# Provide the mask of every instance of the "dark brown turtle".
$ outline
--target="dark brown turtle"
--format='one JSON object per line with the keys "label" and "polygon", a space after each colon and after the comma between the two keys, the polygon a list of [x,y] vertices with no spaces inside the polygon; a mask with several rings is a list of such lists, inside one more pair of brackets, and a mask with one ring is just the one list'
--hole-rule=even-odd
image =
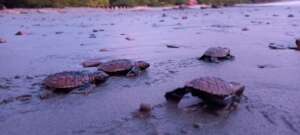
{"label": "dark brown turtle", "polygon": [[109,76],[104,72],[100,71],[95,72],[83,71],[65,71],[63,72],[58,73],[51,75],[50,75],[44,80],[43,84],[49,89],[57,91],[70,91],[70,90],[91,84],[99,84],[105,81],[106,81]]}
{"label": "dark brown turtle", "polygon": [[169,101],[174,101],[179,102],[184,95],[190,92],[192,95],[201,98],[205,104],[216,107],[230,107],[236,103],[239,102],[245,88],[245,86],[241,84],[234,82],[228,82],[216,77],[202,77],[193,80],[187,83],[186,84],[183,88],[179,88],[165,94],[165,98]]}
{"label": "dark brown turtle", "polygon": [[296,46],[297,50],[300,50],[300,38],[298,38],[298,40],[297,38],[295,42],[297,47]]}
{"label": "dark brown turtle", "polygon": [[134,61],[127,59],[116,59],[118,60],[113,60],[103,63],[98,66],[98,70],[101,71],[103,71],[110,75],[121,75],[134,76],[138,75],[141,71],[147,69],[150,65],[150,64],[144,61]]}
{"label": "dark brown turtle", "polygon": [[203,60],[209,62],[213,62],[217,63],[224,60],[232,59],[235,58],[231,55],[230,50],[229,48],[219,47],[212,47],[205,51],[205,52],[199,59],[199,60]]}

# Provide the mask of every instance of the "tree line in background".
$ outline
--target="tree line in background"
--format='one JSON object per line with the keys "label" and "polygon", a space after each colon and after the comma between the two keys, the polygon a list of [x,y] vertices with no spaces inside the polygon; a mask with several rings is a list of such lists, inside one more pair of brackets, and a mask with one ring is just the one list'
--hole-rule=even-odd
{"label": "tree line in background", "polygon": [[[10,8],[21,7],[37,8],[46,7],[79,7],[83,6],[94,7],[123,7],[144,6],[159,6],[174,5],[178,5],[185,4],[189,1],[187,0],[0,0],[0,5]],[[196,0],[199,2],[197,3],[211,4],[215,4],[219,5],[226,4],[243,3],[247,2],[266,1],[270,1],[268,0]]]}

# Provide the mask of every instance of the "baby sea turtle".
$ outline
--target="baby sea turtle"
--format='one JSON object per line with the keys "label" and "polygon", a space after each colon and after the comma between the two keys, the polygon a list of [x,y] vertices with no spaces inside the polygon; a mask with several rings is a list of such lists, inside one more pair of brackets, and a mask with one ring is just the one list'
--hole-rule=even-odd
{"label": "baby sea turtle", "polygon": [[127,59],[116,59],[118,60],[113,60],[103,63],[98,66],[98,70],[101,71],[103,71],[110,75],[119,75],[134,76],[138,75],[141,71],[147,69],[150,65],[150,64],[144,61],[134,61]]}
{"label": "baby sea turtle", "polygon": [[204,55],[199,58],[199,60],[203,60],[209,62],[213,62],[217,63],[221,61],[226,60],[233,59],[234,57],[230,54],[230,50],[229,48],[219,47],[213,47],[209,48],[209,49],[205,51]]}
{"label": "baby sea turtle", "polygon": [[298,38],[298,40],[297,38],[295,42],[297,47],[295,48],[298,50],[300,50],[300,38]]}
{"label": "baby sea turtle", "polygon": [[70,90],[91,84],[96,84],[96,85],[106,81],[109,76],[104,72],[100,71],[95,72],[83,71],[65,71],[63,72],[58,73],[51,75],[50,75],[44,80],[43,84],[48,88],[55,91],[70,91]]}
{"label": "baby sea turtle", "polygon": [[222,108],[227,107],[234,107],[234,105],[240,101],[242,95],[245,88],[245,86],[241,84],[234,82],[228,82],[216,77],[201,77],[196,79],[195,79],[185,84],[184,88],[179,88],[165,94],[165,98],[169,101],[172,101],[179,102],[184,95],[188,93],[191,93],[193,97],[194,96],[201,98],[206,105],[214,107],[218,107]]}

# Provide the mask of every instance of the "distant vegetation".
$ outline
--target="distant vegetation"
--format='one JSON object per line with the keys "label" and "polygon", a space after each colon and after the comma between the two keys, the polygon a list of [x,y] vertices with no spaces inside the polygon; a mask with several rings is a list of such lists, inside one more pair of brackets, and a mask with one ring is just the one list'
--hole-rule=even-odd
{"label": "distant vegetation", "polygon": [[[86,6],[91,7],[110,7],[117,6],[130,7],[142,5],[143,6],[158,6],[175,5],[179,5],[187,3],[188,0],[0,0],[0,5],[10,8],[21,7],[25,7],[34,8],[39,7],[37,8],[46,7],[69,7],[67,6],[76,7]],[[249,2],[261,1],[259,0],[197,0],[199,3],[210,4],[222,5],[227,4],[242,3]]]}

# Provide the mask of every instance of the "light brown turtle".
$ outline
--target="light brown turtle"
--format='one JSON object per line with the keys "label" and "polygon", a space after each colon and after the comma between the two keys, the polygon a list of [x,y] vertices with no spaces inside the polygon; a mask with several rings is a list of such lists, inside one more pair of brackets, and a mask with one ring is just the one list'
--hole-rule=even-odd
{"label": "light brown turtle", "polygon": [[100,65],[101,63],[99,59],[91,59],[87,60],[81,63],[82,66],[86,68],[91,67],[96,67]]}
{"label": "light brown turtle", "polygon": [[49,89],[55,91],[68,91],[85,86],[87,86],[91,84],[99,84],[105,81],[106,81],[109,76],[104,72],[100,71],[95,72],[83,71],[65,71],[63,72],[62,72],[51,75],[44,79],[43,84]]}
{"label": "light brown turtle", "polygon": [[206,50],[204,54],[199,58],[197,59],[209,62],[213,62],[217,63],[221,61],[226,60],[227,60],[235,58],[231,55],[230,50],[229,48],[219,47],[212,47],[207,50]]}
{"label": "light brown turtle", "polygon": [[201,77],[188,82],[187,82],[183,88],[179,88],[165,94],[165,98],[170,101],[174,101],[179,102],[184,95],[190,92],[192,95],[198,97],[202,99],[204,103],[210,106],[219,107],[223,108],[224,107],[230,107],[234,105],[235,105],[235,103],[239,102],[244,91],[245,87],[244,85],[234,82],[228,82],[216,77]]}
{"label": "light brown turtle", "polygon": [[127,59],[116,59],[118,60],[113,60],[103,63],[98,66],[98,70],[101,71],[103,71],[110,75],[121,75],[134,76],[138,75],[141,71],[146,70],[150,65],[150,64],[144,61],[134,61]]}

